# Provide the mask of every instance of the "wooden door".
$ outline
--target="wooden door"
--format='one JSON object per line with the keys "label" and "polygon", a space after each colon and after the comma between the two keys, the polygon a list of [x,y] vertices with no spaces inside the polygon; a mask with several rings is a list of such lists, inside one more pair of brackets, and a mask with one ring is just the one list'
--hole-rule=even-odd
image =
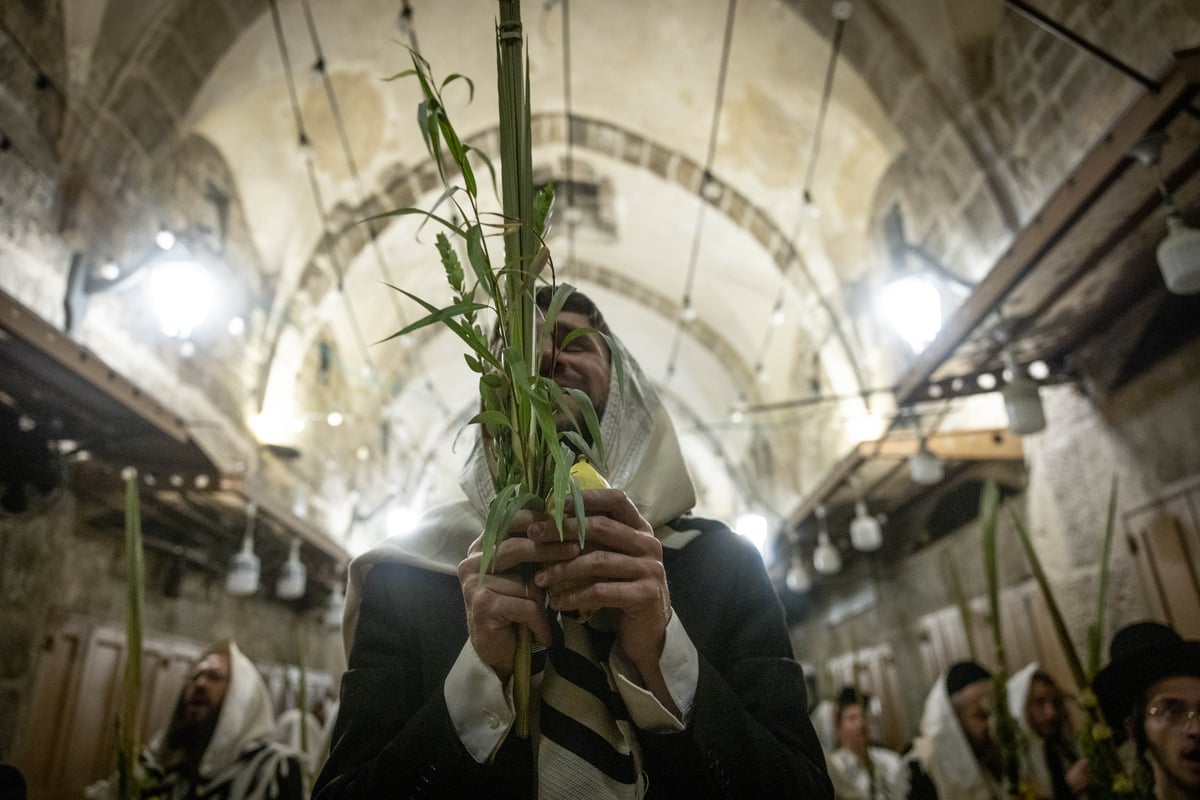
{"label": "wooden door", "polygon": [[1171,625],[1185,638],[1200,638],[1200,496],[1200,477],[1175,485],[1154,502],[1126,513],[1123,518],[1127,544],[1134,557],[1140,581],[1152,618]]}

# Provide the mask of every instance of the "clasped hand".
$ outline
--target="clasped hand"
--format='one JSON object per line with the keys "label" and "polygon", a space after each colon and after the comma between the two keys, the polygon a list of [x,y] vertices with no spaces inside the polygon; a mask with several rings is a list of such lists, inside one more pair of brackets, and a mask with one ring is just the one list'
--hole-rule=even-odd
{"label": "clasped hand", "polygon": [[[543,610],[548,606],[557,611],[592,611],[603,608],[614,610],[617,624],[616,646],[646,680],[656,673],[672,611],[660,544],[651,527],[624,492],[610,488],[582,492],[586,513],[586,547],[581,551],[578,542],[579,529],[572,502],[568,499],[561,541],[553,520],[546,515],[520,511],[493,556],[492,573],[480,578],[482,536],[474,542],[457,569],[467,611],[470,640],[477,654],[504,682],[510,676],[516,641],[515,624],[527,624],[538,642],[548,647],[551,637],[550,624]],[[521,564],[539,565],[531,583],[527,583],[518,571]]]}

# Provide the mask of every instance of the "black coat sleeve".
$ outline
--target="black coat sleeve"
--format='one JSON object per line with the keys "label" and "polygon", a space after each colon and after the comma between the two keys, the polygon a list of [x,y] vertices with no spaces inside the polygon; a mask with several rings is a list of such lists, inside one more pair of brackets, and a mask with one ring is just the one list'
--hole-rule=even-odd
{"label": "black coat sleeve", "polygon": [[466,639],[465,612],[457,578],[398,564],[379,564],[369,572],[365,585],[348,668],[343,678],[340,703],[331,752],[314,788],[314,800],[464,796],[529,797],[531,762],[528,742],[510,734],[492,763],[480,765],[469,755],[456,734],[444,698],[444,678]]}
{"label": "black coat sleeve", "polygon": [[651,797],[796,798],[833,798],[823,752],[808,716],[803,670],[794,660],[783,611],[757,552],[750,543],[718,524],[699,521],[707,530],[684,549],[668,557],[667,570],[673,606],[699,653],[700,669],[692,721],[681,734],[640,734]]}

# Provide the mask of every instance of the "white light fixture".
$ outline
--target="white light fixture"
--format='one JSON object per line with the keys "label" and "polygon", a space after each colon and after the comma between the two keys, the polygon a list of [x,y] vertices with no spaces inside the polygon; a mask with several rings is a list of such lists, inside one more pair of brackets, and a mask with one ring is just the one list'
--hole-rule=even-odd
{"label": "white light fixture", "polygon": [[680,316],[682,322],[689,323],[698,318],[698,312],[689,298],[685,298],[681,307]]}
{"label": "white light fixture", "polygon": [[914,353],[920,353],[934,340],[942,325],[941,299],[937,288],[924,276],[916,274],[907,274],[890,282],[883,288],[879,304],[879,310],[884,318],[902,339],[907,343]]}
{"label": "white light fixture", "polygon": [[370,450],[368,446],[364,445],[360,445],[356,450],[356,457],[359,462],[364,462],[370,459]]}
{"label": "white light fixture", "polygon": [[920,485],[936,485],[944,479],[944,462],[935,454],[930,451],[926,437],[921,436],[918,449],[909,459],[909,467],[910,477],[913,482]]}
{"label": "white light fixture", "polygon": [[831,542],[827,528],[826,512],[823,506],[818,506],[816,510],[819,525],[818,542],[813,554],[813,565],[815,570],[824,575],[832,575],[838,573],[842,566],[841,557],[837,548]]}
{"label": "white light fixture", "polygon": [[331,593],[322,612],[322,623],[329,628],[341,628],[345,607],[344,584],[338,584]]}
{"label": "white light fixture", "polygon": [[237,597],[243,597],[252,595],[258,591],[260,572],[260,558],[253,552],[254,542],[253,534],[257,509],[256,504],[252,503],[247,506],[247,525],[241,549],[231,560],[225,586],[227,593]]}
{"label": "white light fixture", "polygon": [[1011,352],[1005,351],[1003,356],[1010,378],[1008,382],[1001,390],[1004,400],[1010,428],[1014,434],[1023,436],[1039,432],[1045,428],[1046,422],[1037,384],[1029,378],[1026,372],[1017,366]]}
{"label": "white light fixture", "polygon": [[283,565],[276,586],[276,594],[280,599],[291,600],[297,599],[305,595],[306,585],[306,567],[300,559],[300,552],[301,542],[299,538],[294,538],[292,543],[287,561]]}
{"label": "white light fixture", "polygon": [[344,420],[344,416],[341,412],[333,411],[328,414],[326,419],[327,423],[330,427],[337,427],[343,424]]}
{"label": "white light fixture", "polygon": [[103,263],[99,269],[99,276],[103,279],[109,281],[116,281],[120,276],[121,272],[120,267],[115,260],[109,258]]}
{"label": "white light fixture", "polygon": [[806,593],[811,589],[812,579],[806,563],[797,545],[794,549],[789,568],[785,580],[787,588],[794,593]]}
{"label": "white light fixture", "polygon": [[1167,219],[1168,236],[1158,245],[1156,253],[1159,266],[1167,289],[1173,294],[1186,295],[1200,293],[1200,230],[1187,226],[1177,212],[1172,208]]}
{"label": "white light fixture", "polygon": [[240,316],[232,317],[227,324],[227,331],[231,336],[238,337],[242,336],[245,332],[245,320]]}
{"label": "white light fixture", "polygon": [[850,530],[850,538],[852,547],[861,552],[873,552],[881,547],[883,540],[882,530],[878,520],[869,514],[863,494],[861,481],[857,475],[851,475],[850,483],[856,497],[855,507],[856,511],[855,518],[851,521]]}
{"label": "white light fixture", "polygon": [[155,243],[158,248],[164,251],[169,251],[174,247],[176,240],[174,233],[164,226],[158,232],[155,236]]}
{"label": "white light fixture", "polygon": [[785,314],[782,300],[776,302],[771,315],[770,321],[772,325],[781,325],[785,320]]}
{"label": "white light fixture", "polygon": [[762,557],[764,564],[770,564],[771,558],[769,543],[769,525],[767,519],[759,513],[748,512],[739,516],[735,522],[735,531],[752,542]]}
{"label": "white light fixture", "polygon": [[167,258],[155,262],[151,273],[149,290],[153,308],[158,318],[161,331],[166,336],[183,339],[187,339],[195,328],[202,324],[214,299],[216,291],[212,276],[199,262],[191,258]]}

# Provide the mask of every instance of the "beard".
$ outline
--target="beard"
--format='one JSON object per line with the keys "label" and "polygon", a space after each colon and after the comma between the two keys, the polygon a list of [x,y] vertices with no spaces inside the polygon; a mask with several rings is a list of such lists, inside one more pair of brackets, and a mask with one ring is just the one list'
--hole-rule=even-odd
{"label": "beard", "polygon": [[175,709],[165,736],[165,745],[172,750],[182,751],[188,754],[197,756],[203,753],[212,737],[219,717],[219,707],[210,707],[210,712],[201,719],[189,719],[186,714],[187,706],[185,700],[181,698]]}

